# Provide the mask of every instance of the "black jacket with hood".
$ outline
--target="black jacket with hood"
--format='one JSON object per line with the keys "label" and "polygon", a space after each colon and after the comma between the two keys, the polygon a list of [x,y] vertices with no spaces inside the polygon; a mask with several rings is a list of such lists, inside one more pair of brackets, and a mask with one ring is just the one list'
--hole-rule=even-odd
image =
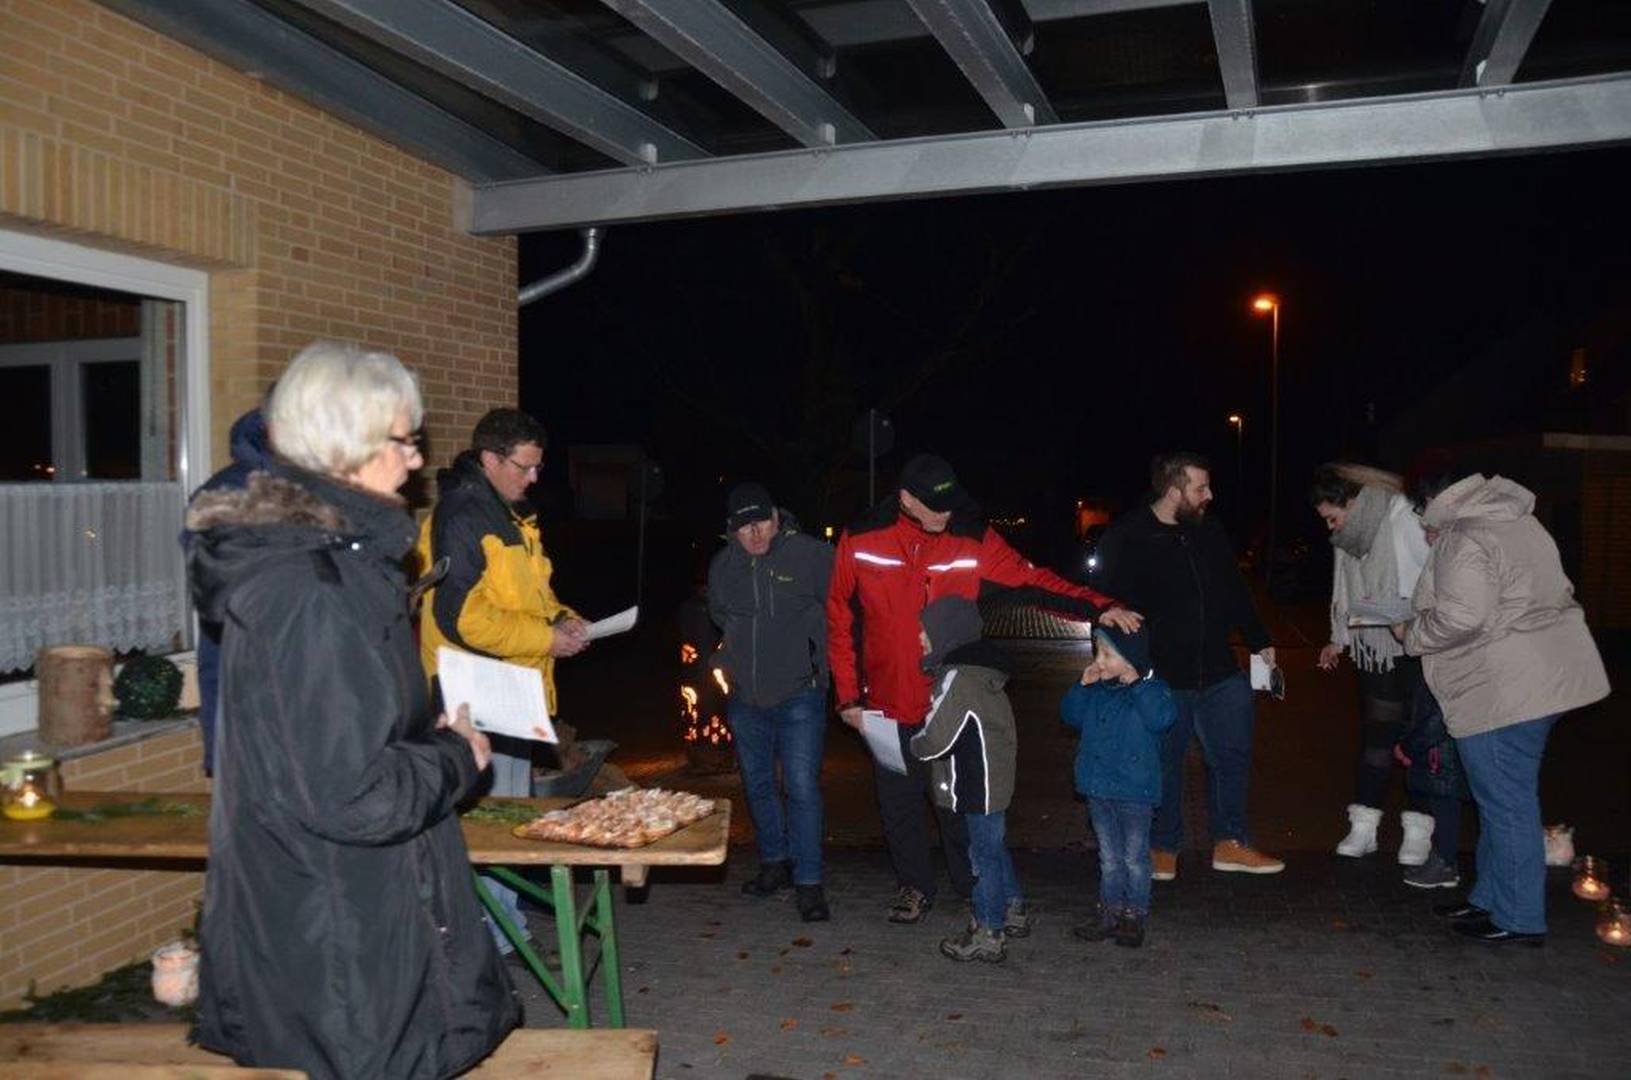
{"label": "black jacket with hood", "polygon": [[1154,668],[1173,690],[1200,690],[1241,672],[1230,644],[1231,632],[1240,630],[1250,651],[1257,652],[1271,644],[1225,532],[1219,524],[1210,518],[1170,526],[1160,521],[1146,505],[1124,514],[1107,531],[1098,548],[1098,583],[1148,620]]}
{"label": "black jacket with hood", "polygon": [[779,529],[764,556],[750,556],[736,539],[730,538],[709,564],[707,593],[710,618],[723,630],[723,647],[717,659],[727,675],[731,693],[752,706],[771,707],[806,689],[825,689],[828,677],[825,607],[833,561],[833,547],[800,532],[794,516],[781,509]]}
{"label": "black jacket with hood", "polygon": [[1004,688],[1012,673],[1011,663],[1003,651],[983,637],[979,614],[975,602],[959,597],[945,597],[926,606],[921,621],[932,648],[920,664],[934,682],[926,723],[908,742],[912,755],[930,764],[931,795],[936,805],[960,813],[998,814],[1008,808],[1016,785],[1017,733],[1014,715]]}
{"label": "black jacket with hood", "polygon": [[431,1078],[457,1075],[485,1057],[520,1020],[519,1003],[478,908],[455,806],[479,778],[469,746],[454,733],[436,730],[411,633],[402,560],[413,540],[413,523],[398,504],[282,464],[249,477],[246,489],[202,493],[189,511],[188,527],[197,533],[189,571],[200,613],[223,624],[218,769],[202,919],[197,1041],[246,1065],[298,1068],[315,1077]]}

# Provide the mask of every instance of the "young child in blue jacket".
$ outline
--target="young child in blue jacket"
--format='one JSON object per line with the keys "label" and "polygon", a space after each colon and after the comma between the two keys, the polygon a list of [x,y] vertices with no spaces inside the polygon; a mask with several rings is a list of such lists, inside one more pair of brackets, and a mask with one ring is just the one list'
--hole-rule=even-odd
{"label": "young child in blue jacket", "polygon": [[1151,893],[1150,832],[1154,810],[1161,798],[1161,743],[1174,721],[1177,709],[1167,683],[1156,677],[1151,665],[1147,631],[1130,634],[1110,626],[1100,626],[1094,631],[1095,656],[1060,705],[1064,722],[1082,733],[1075,761],[1075,788],[1087,797],[1091,823],[1097,836],[1100,861],[1100,899],[1095,913],[1071,932],[1088,942],[1114,939],[1119,946],[1138,947],[1143,943]]}

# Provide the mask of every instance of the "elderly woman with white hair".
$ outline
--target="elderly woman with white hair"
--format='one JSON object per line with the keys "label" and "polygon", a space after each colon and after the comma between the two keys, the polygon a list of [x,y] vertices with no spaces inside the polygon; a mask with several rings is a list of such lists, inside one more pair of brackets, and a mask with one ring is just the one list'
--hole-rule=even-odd
{"label": "elderly woman with white hair", "polygon": [[196,1039],[246,1065],[300,1069],[314,1077],[445,1077],[463,1072],[485,1057],[519,1021],[519,1003],[479,911],[455,806],[475,785],[490,756],[486,740],[468,721],[434,717],[411,633],[404,560],[416,531],[397,491],[422,463],[418,446],[422,407],[416,379],[392,356],[344,345],[316,344],[298,354],[281,377],[267,407],[275,463],[250,477],[246,489],[203,493],[189,511],[188,528],[197,533],[189,568],[200,613],[224,625],[216,778],[201,934],[202,968]]}

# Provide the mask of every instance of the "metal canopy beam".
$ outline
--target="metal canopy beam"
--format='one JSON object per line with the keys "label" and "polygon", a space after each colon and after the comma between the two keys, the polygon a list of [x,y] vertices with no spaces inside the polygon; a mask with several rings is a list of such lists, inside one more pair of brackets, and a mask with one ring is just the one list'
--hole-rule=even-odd
{"label": "metal canopy beam", "polygon": [[906,0],[1006,128],[1023,128],[1058,122],[1058,116],[1001,22],[985,0]]}
{"label": "metal canopy beam", "polygon": [[1207,0],[1227,105],[1230,110],[1252,109],[1259,105],[1259,96],[1254,27],[1251,0]]}
{"label": "metal canopy beam", "polygon": [[280,19],[247,0],[101,0],[106,7],[313,104],[419,157],[477,182],[537,175],[548,170],[542,165]]}
{"label": "metal canopy beam", "polygon": [[836,100],[717,0],[602,0],[609,7],[806,146],[812,147],[872,140],[875,135]]}
{"label": "metal canopy beam", "polygon": [[450,0],[294,0],[301,5],[331,19],[595,149],[620,162],[633,165],[708,157],[707,151],[652,118],[511,37]]}
{"label": "metal canopy beam", "polygon": [[1549,7],[1550,0],[1485,0],[1484,8],[1462,68],[1459,84],[1464,87],[1494,87],[1510,85]]}
{"label": "metal canopy beam", "polygon": [[980,133],[681,163],[647,169],[577,174],[485,186],[474,191],[472,232],[490,234],[834,204],[1312,168],[1317,166],[1397,163],[1631,142],[1631,73],[1601,79],[1522,84],[1497,93],[1474,90],[1264,108],[1245,114],[1225,112]]}

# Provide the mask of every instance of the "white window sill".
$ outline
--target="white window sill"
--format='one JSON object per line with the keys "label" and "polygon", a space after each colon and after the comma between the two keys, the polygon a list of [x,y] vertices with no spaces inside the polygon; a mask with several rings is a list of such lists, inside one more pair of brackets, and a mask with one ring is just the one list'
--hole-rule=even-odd
{"label": "white window sill", "polygon": [[[38,730],[38,682],[33,679],[0,685],[0,746],[10,747],[13,736],[32,735]],[[182,670],[184,678],[183,690],[179,708],[184,710],[197,709],[198,697],[196,674],[196,655],[192,650],[167,656]],[[92,745],[96,749],[104,748],[111,744],[106,741]],[[154,726],[153,722],[134,722],[147,727]]]}

